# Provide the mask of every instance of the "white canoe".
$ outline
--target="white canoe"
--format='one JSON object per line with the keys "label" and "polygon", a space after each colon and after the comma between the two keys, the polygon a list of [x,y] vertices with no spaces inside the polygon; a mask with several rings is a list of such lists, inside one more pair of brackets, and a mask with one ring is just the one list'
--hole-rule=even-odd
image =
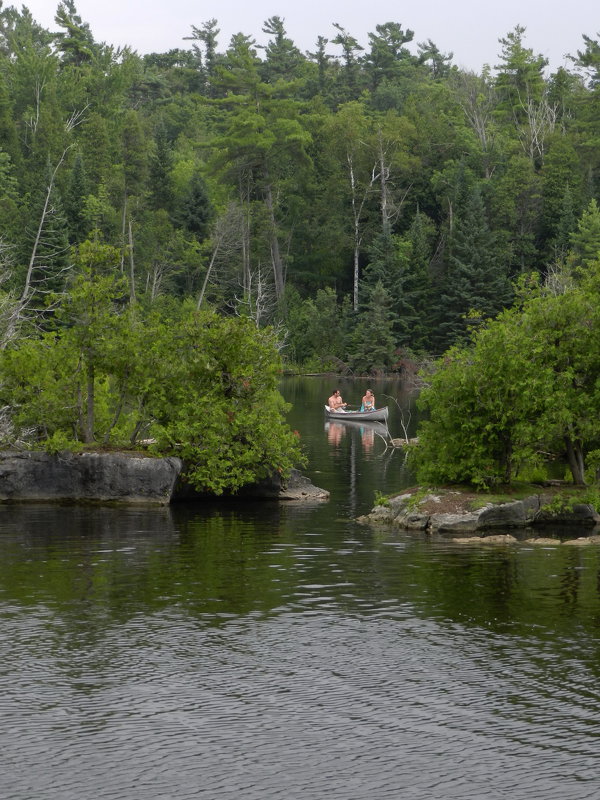
{"label": "white canoe", "polygon": [[325,416],[329,419],[352,421],[373,422],[386,422],[388,417],[388,406],[371,411],[342,411],[344,410],[332,411],[326,404],[325,409]]}

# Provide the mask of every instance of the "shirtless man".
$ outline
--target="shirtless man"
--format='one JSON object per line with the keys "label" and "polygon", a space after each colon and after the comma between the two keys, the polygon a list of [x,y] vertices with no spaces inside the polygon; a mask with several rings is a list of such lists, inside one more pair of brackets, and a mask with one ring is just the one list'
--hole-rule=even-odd
{"label": "shirtless man", "polygon": [[343,400],[340,393],[339,389],[336,389],[328,399],[327,404],[331,411],[339,411],[344,409],[347,405]]}

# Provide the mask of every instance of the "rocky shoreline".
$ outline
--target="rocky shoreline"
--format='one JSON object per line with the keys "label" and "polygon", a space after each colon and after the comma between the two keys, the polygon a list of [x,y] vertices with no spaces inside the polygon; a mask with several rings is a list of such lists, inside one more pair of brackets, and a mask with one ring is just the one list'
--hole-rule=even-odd
{"label": "rocky shoreline", "polygon": [[[476,510],[472,509],[474,495],[457,491],[434,491],[417,499],[413,493],[405,493],[388,499],[385,503],[375,506],[370,513],[357,519],[360,523],[396,526],[401,530],[451,539],[457,543],[507,543],[521,541],[538,544],[561,544],[558,539],[539,535],[540,530],[547,532],[553,528],[584,528],[588,535],[578,538],[569,538],[568,544],[585,544],[600,543],[600,516],[595,508],[589,504],[575,503],[570,509],[559,512],[548,510],[553,496],[544,492],[506,502],[488,502]],[[512,533],[498,533],[509,529]]]}
{"label": "rocky shoreline", "polygon": [[[157,458],[141,453],[117,452],[113,453],[67,452],[52,454],[36,451],[5,451],[0,454],[0,504],[13,503],[73,503],[165,506],[172,503],[206,499],[206,495],[194,491],[185,481],[185,466],[181,459],[174,457]],[[319,501],[328,499],[330,493],[315,486],[297,470],[293,470],[286,482],[278,476],[244,488],[236,497],[249,500]]]}

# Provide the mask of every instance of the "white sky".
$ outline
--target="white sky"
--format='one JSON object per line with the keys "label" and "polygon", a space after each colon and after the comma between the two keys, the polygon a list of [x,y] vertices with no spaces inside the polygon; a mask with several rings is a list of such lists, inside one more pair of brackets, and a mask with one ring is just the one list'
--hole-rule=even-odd
{"label": "white sky", "polygon": [[[313,50],[318,34],[330,39],[337,33],[331,23],[338,22],[366,48],[368,44],[367,33],[375,30],[375,25],[393,21],[415,32],[414,43],[432,39],[441,51],[454,53],[454,64],[477,71],[485,64],[497,65],[500,48],[498,41],[518,24],[526,28],[525,45],[549,58],[551,70],[567,64],[565,54],[574,54],[583,46],[582,33],[596,39],[600,30],[600,3],[596,0],[502,0],[485,3],[480,0],[455,0],[403,3],[399,0],[167,0],[76,0],[76,7],[83,20],[89,24],[96,40],[115,45],[129,45],[140,53],[163,52],[176,47],[189,47],[190,43],[182,40],[191,33],[191,25],[198,27],[215,17],[219,24],[219,51],[225,50],[233,33],[241,32],[255,38],[258,44],[264,44],[268,38],[261,30],[265,20],[274,15],[283,17],[288,35],[302,51]],[[24,4],[44,27],[55,30],[54,16],[59,0],[28,0]],[[330,45],[327,52],[338,54],[340,48]],[[13,0],[4,0],[4,6],[22,4]]]}

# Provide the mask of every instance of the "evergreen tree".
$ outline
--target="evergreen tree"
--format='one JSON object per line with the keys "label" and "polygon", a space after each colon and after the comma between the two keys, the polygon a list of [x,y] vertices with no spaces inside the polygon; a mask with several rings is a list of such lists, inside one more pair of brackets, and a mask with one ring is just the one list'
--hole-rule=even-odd
{"label": "evergreen tree", "polygon": [[571,235],[572,258],[570,263],[587,271],[600,260],[600,210],[594,198],[584,211],[578,223],[577,228]]}
{"label": "evergreen tree", "polygon": [[389,22],[388,23],[376,25],[376,33],[368,33],[370,49],[365,58],[366,70],[369,76],[372,90],[376,90],[383,81],[392,82],[398,77],[405,62],[414,62],[414,58],[404,45],[412,41],[414,37],[414,32],[408,29],[404,31],[399,23]]}
{"label": "evergreen tree", "polygon": [[425,42],[418,43],[418,62],[425,65],[430,69],[431,77],[435,80],[440,80],[448,77],[451,69],[451,63],[453,56],[452,52],[446,54],[442,53],[432,40],[430,38]]}
{"label": "evergreen tree", "polygon": [[[9,153],[0,150],[0,240],[3,260],[5,261],[8,249],[12,255],[22,238],[22,221],[19,200],[18,184],[14,174],[14,170]],[[0,275],[0,281],[5,279],[5,275]]]}
{"label": "evergreen tree", "polygon": [[300,77],[304,60],[300,51],[286,34],[283,20],[278,16],[272,16],[264,23],[262,31],[273,37],[265,49],[266,60],[262,66],[262,78],[267,83],[275,83],[279,80],[290,81]]}
{"label": "evergreen tree", "polygon": [[173,204],[173,194],[171,173],[173,166],[173,151],[167,135],[166,126],[161,118],[156,128],[154,138],[154,150],[150,158],[149,169],[149,186],[152,204],[155,209],[163,208],[171,211]]}
{"label": "evergreen tree", "polygon": [[564,209],[564,200],[567,187],[569,191],[569,199],[577,214],[582,207],[583,185],[582,165],[578,154],[572,142],[562,135],[555,135],[552,140],[541,171],[542,186],[541,240],[539,245],[541,250],[549,255],[551,249],[548,245],[554,241],[557,235],[557,228]]}
{"label": "evergreen tree", "polygon": [[55,22],[58,26],[64,29],[64,33],[56,33],[56,38],[59,51],[63,54],[62,59],[63,63],[78,66],[86,62],[92,61],[96,48],[89,25],[83,22],[76,9],[74,0],[63,0],[59,3],[55,18]]}
{"label": "evergreen tree", "polygon": [[194,171],[187,192],[175,214],[176,221],[201,242],[206,238],[209,232],[209,225],[214,215],[214,210],[210,201],[205,181],[199,171]]}
{"label": "evergreen tree", "polygon": [[[209,97],[213,97],[217,94],[212,82],[219,59],[217,52],[217,42],[220,31],[217,27],[217,20],[213,18],[204,23],[200,29],[192,25],[192,36],[183,38],[193,41],[192,49],[196,66],[201,78],[201,91]],[[198,41],[204,45],[204,52],[196,42]]]}
{"label": "evergreen tree", "polygon": [[357,40],[352,36],[338,23],[334,23],[334,27],[338,30],[338,34],[330,41],[334,44],[340,45],[342,49],[342,54],[343,68],[340,75],[338,91],[338,101],[343,102],[358,99],[360,92],[360,58],[357,54],[364,50]]}
{"label": "evergreen tree", "polygon": [[551,246],[555,259],[559,262],[564,261],[570,246],[571,237],[576,228],[577,220],[574,208],[571,190],[568,184],[564,193],[560,212],[557,223],[555,227],[555,233],[554,237],[551,241]]}
{"label": "evergreen tree", "polygon": [[497,67],[496,88],[501,99],[499,110],[506,114],[510,120],[521,122],[526,117],[528,101],[539,101],[544,91],[544,80],[543,71],[549,61],[541,55],[534,55],[533,50],[524,46],[523,41],[526,30],[523,26],[518,25],[503,38],[499,40],[502,46],[501,62]]}
{"label": "evergreen tree", "polygon": [[309,96],[320,95],[325,97],[330,94],[334,80],[332,66],[332,56],[326,53],[326,47],[329,40],[323,36],[319,36],[316,43],[316,50],[307,54],[317,67],[317,76],[315,80],[308,80],[308,92]]}
{"label": "evergreen tree", "polygon": [[85,200],[89,193],[89,189],[82,157],[78,151],[71,172],[69,184],[64,204],[69,231],[69,239],[72,244],[80,243],[86,238],[88,230],[88,223],[85,217]]}
{"label": "evergreen tree", "polygon": [[414,325],[417,319],[417,313],[414,306],[414,298],[408,287],[408,273],[411,251],[411,242],[391,233],[388,226],[384,231],[376,236],[369,250],[369,262],[364,272],[364,283],[367,290],[366,296],[370,297],[378,283],[388,291],[390,299],[389,308],[393,316],[393,329],[395,341],[401,344],[410,344]]}
{"label": "evergreen tree", "polygon": [[497,255],[495,238],[488,225],[480,191],[475,189],[454,229],[450,251],[440,291],[436,330],[433,337],[435,346],[440,352],[456,341],[466,338],[469,323],[466,316],[473,310],[487,317],[495,315],[511,301],[511,290],[506,270]]}
{"label": "evergreen tree", "polygon": [[396,341],[393,331],[392,297],[381,281],[377,281],[375,285],[370,289],[368,300],[358,319],[356,327],[350,337],[350,347],[349,362],[356,373],[368,373],[373,374],[388,371],[393,367],[395,360]]}
{"label": "evergreen tree", "polygon": [[122,130],[122,154],[125,185],[127,195],[137,195],[142,194],[145,187],[148,171],[149,152],[146,139],[141,120],[140,115],[131,110],[125,113]]}

